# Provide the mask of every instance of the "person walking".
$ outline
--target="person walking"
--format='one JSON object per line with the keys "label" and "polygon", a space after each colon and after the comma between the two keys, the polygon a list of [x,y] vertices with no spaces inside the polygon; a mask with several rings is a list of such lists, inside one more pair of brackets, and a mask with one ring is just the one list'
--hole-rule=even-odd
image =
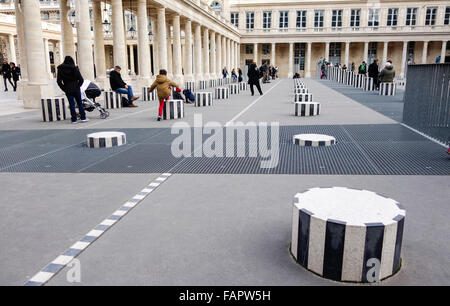
{"label": "person walking", "polygon": [[326,67],[325,64],[322,64],[321,68],[321,72],[320,79],[327,79]]}
{"label": "person walking", "polygon": [[222,74],[224,79],[227,78],[228,74],[227,68],[225,66],[222,70]]}
{"label": "person walking", "polygon": [[4,80],[4,82],[5,90],[3,91],[7,92],[8,90],[7,84],[7,80],[8,80],[12,87],[15,88],[14,85],[11,80],[11,68],[7,61],[5,59],[2,66],[2,73]]}
{"label": "person walking", "polygon": [[69,102],[71,115],[71,119],[72,123],[77,123],[76,105],[78,106],[81,122],[86,122],[88,121],[82,101],[81,96],[81,92],[80,88],[84,81],[82,76],[72,57],[66,56],[63,63],[57,67],[57,84],[66,95]]}
{"label": "person walking", "polygon": [[158,116],[157,121],[161,120],[163,110],[166,100],[168,100],[172,92],[172,88],[176,88],[177,92],[181,91],[178,87],[178,85],[172,81],[167,78],[167,71],[163,69],[159,70],[159,74],[156,78],[156,79],[151,86],[149,91],[152,92],[155,88],[157,89],[158,99],[160,104],[159,105]]}
{"label": "person walking", "polygon": [[127,107],[138,107],[132,103],[136,100],[140,98],[135,96],[134,97],[133,91],[131,85],[126,84],[123,80],[121,76],[121,67],[119,66],[115,66],[114,70],[110,72],[110,85],[111,89],[117,93],[123,94],[127,94],[128,96],[128,103]]}
{"label": "person walking", "polygon": [[395,70],[391,60],[388,60],[384,68],[381,72],[379,76],[382,83],[392,83],[394,80],[395,74]]}
{"label": "person walking", "polygon": [[379,83],[378,78],[379,74],[378,59],[374,59],[373,63],[369,65],[368,72],[368,76],[372,78],[373,78],[375,87],[376,87],[377,90],[379,87]]}
{"label": "person walking", "polygon": [[256,62],[252,62],[252,63],[249,67],[248,74],[247,74],[249,79],[248,82],[249,86],[250,84],[251,95],[254,96],[254,85],[257,88],[261,96],[262,95],[263,95],[260,84],[259,80],[261,76],[261,74],[256,64]]}
{"label": "person walking", "polygon": [[358,74],[366,75],[367,71],[367,66],[364,60],[360,66],[359,66],[358,70]]}
{"label": "person walking", "polygon": [[17,82],[19,81],[20,75],[20,68],[17,67],[14,62],[12,62],[10,63],[12,79],[14,83],[14,91],[18,90],[17,89]]}
{"label": "person walking", "polygon": [[238,68],[238,81],[239,83],[243,81],[243,77],[241,76],[243,76],[243,72],[241,68]]}

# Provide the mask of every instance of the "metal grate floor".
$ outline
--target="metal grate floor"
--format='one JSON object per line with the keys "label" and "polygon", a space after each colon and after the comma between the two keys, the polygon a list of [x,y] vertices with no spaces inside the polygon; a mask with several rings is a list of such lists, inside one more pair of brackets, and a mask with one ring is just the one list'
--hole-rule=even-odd
{"label": "metal grate floor", "polygon": [[[280,126],[279,164],[274,168],[268,169],[261,168],[262,157],[216,157],[212,158],[200,157],[176,158],[172,156],[171,147],[172,140],[179,135],[172,135],[169,128],[147,129],[116,129],[127,134],[127,145],[118,148],[98,149],[88,149],[84,143],[86,134],[97,130],[10,131],[0,132],[0,172],[101,173],[159,173],[163,172],[182,173],[227,174],[317,174],[352,175],[450,175],[450,160],[442,147],[398,124],[387,125],[348,125],[326,126]],[[335,136],[338,143],[331,147],[300,147],[292,144],[292,136],[301,133],[319,133]],[[223,146],[236,150],[236,139],[234,143],[227,143]],[[253,143],[257,140],[252,138],[249,142]],[[202,135],[204,140],[210,135]]]}

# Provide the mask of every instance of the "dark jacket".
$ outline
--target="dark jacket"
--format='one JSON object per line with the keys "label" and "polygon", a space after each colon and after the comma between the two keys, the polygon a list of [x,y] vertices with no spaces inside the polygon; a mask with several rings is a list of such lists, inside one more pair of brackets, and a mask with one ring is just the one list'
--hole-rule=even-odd
{"label": "dark jacket", "polygon": [[394,79],[395,75],[395,71],[392,65],[387,65],[381,72],[379,76],[380,76],[381,82],[392,83]]}
{"label": "dark jacket", "polygon": [[12,77],[14,81],[18,81],[19,80],[20,72],[20,68],[16,66],[14,67],[12,67],[11,70]]}
{"label": "dark jacket", "polygon": [[79,70],[77,66],[62,64],[57,68],[57,81],[58,85],[61,89],[63,91],[67,94],[78,93],[84,81]]}
{"label": "dark jacket", "polygon": [[364,64],[364,67],[363,64],[359,66],[358,70],[358,74],[364,74],[364,76],[367,72],[367,66],[368,65]]}
{"label": "dark jacket", "polygon": [[167,76],[163,75],[158,75],[156,79],[153,83],[150,88],[150,92],[152,92],[156,87],[157,91],[159,101],[167,99],[170,96],[172,92],[172,88],[178,88],[178,85],[167,78]]}
{"label": "dark jacket", "polygon": [[125,88],[126,84],[123,80],[120,73],[119,73],[114,70],[110,72],[110,86],[112,90],[116,90],[120,88]]}
{"label": "dark jacket", "polygon": [[2,67],[2,74],[4,78],[11,78],[11,68],[9,64],[3,64]]}
{"label": "dark jacket", "polygon": [[369,77],[376,78],[374,79],[378,78],[378,64],[374,62],[373,63],[369,65],[368,72]]}
{"label": "dark jacket", "polygon": [[249,77],[248,83],[251,84],[255,85],[259,83],[260,76],[260,72],[256,65],[257,64],[251,64],[248,71],[248,79]]}

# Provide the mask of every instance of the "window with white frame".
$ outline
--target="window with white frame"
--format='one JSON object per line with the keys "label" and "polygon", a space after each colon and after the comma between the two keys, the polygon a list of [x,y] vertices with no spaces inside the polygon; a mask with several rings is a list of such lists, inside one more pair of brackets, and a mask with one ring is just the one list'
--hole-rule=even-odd
{"label": "window with white frame", "polygon": [[246,15],[246,29],[249,30],[253,30],[254,28],[254,22],[255,16],[254,12],[247,12]]}
{"label": "window with white frame", "polygon": [[253,54],[254,50],[254,45],[250,44],[246,44],[245,47],[245,54],[250,55],[248,54]]}
{"label": "window with white frame", "polygon": [[315,10],[314,13],[314,26],[316,29],[323,28],[324,24],[324,10]]}
{"label": "window with white frame", "polygon": [[444,25],[449,25],[450,23],[450,6],[449,6],[447,7],[446,7],[444,19]]}
{"label": "window with white frame", "polygon": [[239,27],[239,13],[237,12],[232,12],[230,18],[231,23],[235,26],[238,27]]}
{"label": "window with white frame", "polygon": [[406,26],[415,26],[417,23],[417,8],[407,8],[406,21]]}
{"label": "window with white frame", "polygon": [[393,27],[397,26],[398,16],[398,8],[389,8],[388,11],[387,22],[387,26],[391,26]]}
{"label": "window with white frame", "polygon": [[279,24],[279,28],[283,29],[287,29],[289,21],[288,20],[288,16],[289,12],[287,11],[280,11],[279,14],[280,12]]}
{"label": "window with white frame", "polygon": [[306,28],[306,24],[307,18],[306,20],[307,15],[307,11],[305,10],[301,10],[303,11],[297,11],[296,26],[296,28]]}
{"label": "window with white frame", "polygon": [[268,11],[264,12],[263,13],[263,29],[269,29],[273,26],[271,24],[272,18],[272,12]]}
{"label": "window with white frame", "polygon": [[426,11],[426,14],[425,25],[431,25],[431,26],[435,25],[436,19],[437,7],[428,7]]}
{"label": "window with white frame", "polygon": [[332,10],[332,21],[331,26],[334,28],[341,28],[342,26],[342,10]]}
{"label": "window with white frame", "polygon": [[368,15],[368,26],[371,27],[378,27],[379,25],[379,9],[377,8],[369,8]]}
{"label": "window with white frame", "polygon": [[359,9],[353,9],[351,10],[350,21],[350,26],[353,27],[360,27],[361,14],[361,10]]}

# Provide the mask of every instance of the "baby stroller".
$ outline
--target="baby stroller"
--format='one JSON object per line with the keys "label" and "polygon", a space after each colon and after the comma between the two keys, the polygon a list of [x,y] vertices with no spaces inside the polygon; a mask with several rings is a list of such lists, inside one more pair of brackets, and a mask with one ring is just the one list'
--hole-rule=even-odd
{"label": "baby stroller", "polygon": [[84,82],[80,89],[81,91],[81,95],[84,107],[87,112],[91,112],[95,110],[96,108],[100,113],[100,117],[101,119],[105,119],[109,117],[109,112],[104,109],[99,103],[95,102],[95,98],[99,97],[101,94],[101,90],[97,85],[92,82],[88,80],[84,80]]}

